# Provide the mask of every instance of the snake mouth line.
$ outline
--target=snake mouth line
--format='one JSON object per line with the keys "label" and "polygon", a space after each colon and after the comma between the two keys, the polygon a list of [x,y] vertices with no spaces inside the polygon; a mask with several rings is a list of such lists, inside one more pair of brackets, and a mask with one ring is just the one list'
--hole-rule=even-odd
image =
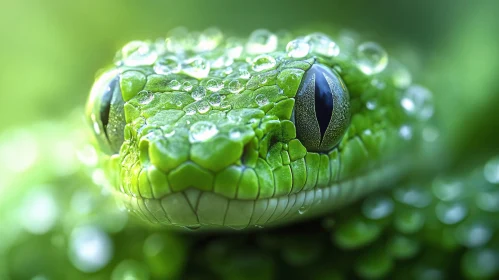
{"label": "snake mouth line", "polygon": [[338,208],[355,200],[373,191],[393,184],[403,173],[405,163],[396,163],[390,162],[356,177],[339,182],[323,188],[316,188],[284,196],[254,200],[230,199],[212,192],[201,191],[194,188],[189,188],[183,191],[170,194],[158,199],[150,199],[139,197],[135,197],[125,193],[117,192],[121,196],[126,208],[143,219],[152,223],[167,226],[180,227],[192,230],[201,228],[206,229],[215,229],[228,228],[240,230],[250,228],[262,228],[272,226],[291,221],[297,221],[317,215],[324,212]]}

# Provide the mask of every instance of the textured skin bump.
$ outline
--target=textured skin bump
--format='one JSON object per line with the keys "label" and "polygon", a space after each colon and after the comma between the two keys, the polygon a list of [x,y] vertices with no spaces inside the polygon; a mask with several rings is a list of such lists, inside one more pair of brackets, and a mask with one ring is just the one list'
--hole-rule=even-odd
{"label": "textured skin bump", "polygon": [[[344,55],[336,56],[312,51],[299,58],[286,54],[287,39],[279,37],[276,47],[266,48],[253,43],[234,45],[233,40],[217,38],[208,50],[183,43],[172,49],[171,45],[151,45],[147,54],[121,52],[114,67],[97,80],[89,100],[89,114],[91,122],[98,126],[100,122],[92,117],[92,105],[99,100],[99,91],[110,77],[119,76],[125,115],[124,141],[118,153],[111,156],[101,153],[100,160],[115,191],[128,201],[125,205],[148,221],[158,224],[202,228],[243,228],[287,223],[310,217],[341,206],[373,190],[403,173],[403,168],[391,168],[392,164],[405,162],[409,154],[405,148],[413,142],[399,136],[398,132],[401,125],[412,125],[416,122],[399,105],[403,88],[396,87],[388,69],[383,75],[367,76],[358,69],[352,56]],[[351,122],[344,132],[339,128],[349,116],[341,110],[334,113],[326,133],[342,140],[331,149],[314,152],[298,135],[294,120],[296,112],[302,108],[295,98],[300,89],[304,77],[312,66],[319,65],[338,74],[338,81],[327,80],[332,90],[349,92],[347,105],[351,115]],[[376,108],[368,108],[368,102],[376,104]],[[162,205],[150,210],[147,205]],[[153,55],[158,57],[155,62],[150,60]],[[261,47],[262,52],[252,53]]]}

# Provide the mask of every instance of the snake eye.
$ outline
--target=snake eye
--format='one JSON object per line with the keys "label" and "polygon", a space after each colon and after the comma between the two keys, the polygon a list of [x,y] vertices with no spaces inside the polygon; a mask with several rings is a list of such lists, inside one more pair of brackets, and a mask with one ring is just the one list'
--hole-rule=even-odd
{"label": "snake eye", "polygon": [[89,110],[91,110],[90,116],[96,136],[98,142],[102,150],[111,154],[119,152],[121,146],[124,140],[124,128],[126,123],[124,113],[124,101],[122,97],[119,80],[120,79],[119,75],[112,75],[112,76],[104,74],[103,76],[99,78],[93,86],[89,102]]}
{"label": "snake eye", "polygon": [[333,70],[319,64],[314,64],[307,72],[302,81],[295,98],[294,119],[297,135],[297,137],[309,151],[318,152],[327,152],[336,146],[340,141],[350,122],[350,108],[348,91],[340,76]]}

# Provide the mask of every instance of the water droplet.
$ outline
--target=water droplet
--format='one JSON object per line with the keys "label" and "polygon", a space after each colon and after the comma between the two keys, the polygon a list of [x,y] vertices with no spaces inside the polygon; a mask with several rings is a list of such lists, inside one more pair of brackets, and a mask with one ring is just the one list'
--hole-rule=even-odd
{"label": "water droplet", "polygon": [[257,78],[259,79],[259,83],[260,85],[264,85],[266,84],[268,80],[266,79],[268,78],[262,75],[261,75]]}
{"label": "water droplet", "polygon": [[196,113],[196,109],[195,108],[191,106],[192,107],[186,107],[185,110],[186,115],[192,115]]}
{"label": "water droplet", "polygon": [[188,37],[189,33],[186,27],[177,27],[168,32],[168,36],[165,40],[166,49],[171,52],[174,53],[181,53],[186,51],[186,47],[188,46]]}
{"label": "water droplet", "polygon": [[261,55],[256,57],[255,57],[252,62],[252,69],[257,72],[261,72],[262,71],[271,69],[275,67],[276,65],[276,61],[272,56],[268,55]]}
{"label": "water droplet", "polygon": [[263,106],[268,104],[269,102],[266,96],[262,94],[260,94],[255,97],[255,99],[256,103],[260,106]]}
{"label": "water droplet", "polygon": [[191,83],[188,81],[186,81],[182,83],[182,87],[184,91],[189,92],[192,88],[193,87]]}
{"label": "water droplet", "polygon": [[163,131],[161,129],[157,128],[152,128],[152,129],[148,131],[145,137],[146,138],[151,142],[155,141],[162,138],[163,136]]}
{"label": "water droplet", "polygon": [[233,59],[236,59],[240,57],[243,51],[243,45],[239,39],[233,38],[228,38],[226,41],[225,49],[228,56]]}
{"label": "water droplet", "polygon": [[182,72],[194,78],[200,79],[205,78],[207,77],[210,71],[210,66],[209,62],[205,59],[201,57],[198,56],[185,60],[182,66]]}
{"label": "water droplet", "polygon": [[477,206],[481,209],[485,211],[492,212],[499,212],[499,191],[494,191],[496,192],[482,192],[478,194],[477,193],[476,202]]}
{"label": "water droplet", "polygon": [[456,232],[456,236],[460,241],[462,245],[469,247],[477,247],[481,246],[485,244],[489,241],[492,236],[492,230],[485,225],[476,223],[470,225],[464,224],[459,226]]}
{"label": "water droplet", "polygon": [[209,99],[208,102],[213,106],[219,106],[221,102],[221,98],[220,94],[216,93],[214,94],[213,94],[207,99]]}
{"label": "water droplet", "polygon": [[84,147],[77,152],[77,157],[84,165],[93,167],[97,165],[98,163],[98,157],[97,153],[95,149],[92,145],[85,145]]}
{"label": "water droplet", "polygon": [[199,86],[195,88],[191,95],[193,99],[197,100],[201,100],[202,99],[206,96],[206,89],[203,87]]}
{"label": "water droplet", "polygon": [[468,211],[464,204],[460,203],[454,203],[450,204],[442,202],[441,202],[437,204],[436,209],[436,213],[438,218],[442,223],[447,224],[454,224],[459,222],[463,220],[467,214]]}
{"label": "water droplet", "polygon": [[334,57],[339,55],[340,51],[340,50],[339,46],[326,35],[322,33],[314,33],[305,37],[305,39],[311,47],[311,52],[330,57]]}
{"label": "water droplet", "polygon": [[394,204],[392,200],[386,196],[381,195],[377,196],[372,196],[367,198],[364,202],[362,206],[362,210],[364,215],[368,218],[375,220],[381,219],[387,217],[392,213],[394,208]]}
{"label": "water droplet", "polygon": [[233,69],[232,67],[228,67],[224,69],[224,73],[226,76],[231,74],[233,73]]}
{"label": "water droplet", "polygon": [[366,104],[367,109],[371,110],[375,110],[377,108],[377,104],[375,100],[369,100],[371,101],[367,101]]}
{"label": "water droplet", "polygon": [[131,260],[124,260],[119,263],[112,271],[111,280],[131,280],[146,279],[150,279],[148,267],[141,263],[137,261],[129,259]]}
{"label": "water droplet", "polygon": [[159,38],[155,40],[154,44],[154,48],[157,54],[160,55],[164,54],[166,51],[166,49],[165,38]]}
{"label": "water droplet", "polygon": [[385,89],[386,85],[384,82],[378,79],[374,79],[371,81],[371,85],[378,89],[382,90]]}
{"label": "water droplet", "polygon": [[155,62],[158,56],[156,52],[152,50],[150,45],[148,43],[140,41],[132,41],[125,45],[122,49],[118,57],[126,66],[132,66],[151,65]]}
{"label": "water droplet", "polygon": [[493,184],[499,184],[499,157],[495,157],[493,158],[487,162],[484,168],[484,176],[487,181]]}
{"label": "water droplet", "polygon": [[246,80],[250,79],[251,75],[247,69],[247,68],[243,67],[245,68],[240,68],[239,71],[240,75],[239,76],[240,78]]}
{"label": "water droplet", "polygon": [[289,57],[296,58],[302,58],[308,55],[308,54],[310,50],[310,46],[307,42],[306,40],[300,38],[289,42],[286,47],[286,51]]}
{"label": "water droplet", "polygon": [[213,69],[218,69],[232,65],[234,61],[233,58],[232,58],[226,54],[223,54],[211,62],[211,64],[210,64]]}
{"label": "water droplet", "polygon": [[429,142],[434,142],[438,139],[439,135],[439,131],[436,127],[430,126],[426,126],[422,131],[422,137],[424,141]]}
{"label": "water droplet", "polygon": [[189,135],[189,139],[191,143],[206,141],[218,134],[218,130],[216,126],[216,125],[211,122],[205,121],[199,121],[192,125],[190,129]]}
{"label": "water droplet", "polygon": [[224,86],[222,82],[219,80],[214,79],[210,79],[206,84],[206,89],[207,89],[213,92],[217,92],[221,90]]}
{"label": "water droplet", "polygon": [[392,76],[393,84],[397,87],[402,89],[406,88],[410,86],[412,82],[412,77],[410,73],[406,68],[401,65],[399,65],[394,71]]}
{"label": "water droplet", "polygon": [[[232,105],[226,101],[222,101],[220,105],[220,108],[226,110],[230,110],[232,107]],[[224,97],[226,96],[222,96],[222,100]]]}
{"label": "water droplet", "polygon": [[412,139],[412,129],[411,127],[407,125],[402,125],[399,130],[399,134],[404,140],[408,140]]}
{"label": "water droplet", "polygon": [[428,190],[421,187],[412,186],[405,188],[397,188],[394,192],[394,196],[396,200],[405,204],[418,208],[424,208],[430,205],[432,198],[431,194]]}
{"label": "water droplet", "polygon": [[318,188],[317,190],[316,188],[315,194],[315,198],[314,205],[320,205],[322,202],[322,189]]}
{"label": "water droplet", "polygon": [[417,232],[422,229],[425,223],[426,219],[425,215],[419,211],[412,209],[406,209],[403,211],[395,211],[395,217],[394,224],[397,230],[405,234],[409,234]]}
{"label": "water droplet", "polygon": [[107,265],[112,257],[112,242],[109,236],[100,228],[92,226],[84,226],[73,230],[70,237],[69,252],[70,259],[74,266],[80,270],[89,273],[98,271]]}
{"label": "water droplet", "polygon": [[367,42],[358,46],[357,51],[356,63],[358,68],[366,75],[371,75],[379,73],[383,71],[386,67],[388,63],[388,56],[386,52],[379,44],[372,42]]}
{"label": "water droplet", "polygon": [[188,226],[182,227],[190,231],[196,231],[200,229],[201,227],[201,225],[190,225]]}
{"label": "water droplet", "polygon": [[304,214],[310,209],[310,205],[304,205],[300,207],[298,211],[298,212],[300,215]]}
{"label": "water droplet", "polygon": [[[72,211],[73,211],[79,214],[87,214],[91,212],[93,208],[94,201],[93,200],[93,196],[88,192],[82,190],[78,190],[73,194],[71,198],[71,203],[70,201]],[[98,172],[102,174],[104,172]]]}
{"label": "water droplet", "polygon": [[269,53],[275,51],[277,47],[278,43],[278,39],[276,35],[267,30],[263,29],[259,29],[252,32],[250,36],[246,45],[246,51],[250,54],[258,54]]}
{"label": "water droplet", "polygon": [[154,233],[148,237],[147,238],[144,242],[144,248],[143,250],[145,255],[151,257],[155,257],[165,249],[165,243],[161,235],[157,233]]}
{"label": "water droplet", "polygon": [[164,74],[164,75],[173,73],[177,73],[181,71],[181,66],[179,61],[177,57],[173,56],[165,56],[167,57],[162,57],[157,60],[153,68],[155,72],[155,73],[160,74]]}
{"label": "water droplet", "polygon": [[238,80],[232,80],[228,85],[228,90],[232,93],[237,93],[241,92],[244,88],[240,81]]}
{"label": "water droplet", "polygon": [[450,182],[442,180],[435,180],[432,185],[433,192],[435,196],[439,199],[443,201],[452,201],[458,199],[463,194],[465,186],[464,186],[463,182],[459,181],[450,181]]}
{"label": "water droplet", "polygon": [[49,231],[55,224],[57,222],[58,212],[57,202],[51,193],[44,189],[40,189],[27,195],[20,209],[20,222],[24,229],[33,234],[43,234]]}
{"label": "water droplet", "polygon": [[199,113],[203,114],[208,112],[211,108],[209,103],[205,101],[200,101],[198,105],[197,104],[197,109]]}
{"label": "water droplet", "polygon": [[181,86],[180,82],[174,79],[175,80],[172,80],[170,81],[168,86],[173,90],[178,90],[182,87]]}
{"label": "water droplet", "polygon": [[172,130],[168,132],[165,132],[164,137],[165,137],[167,138],[172,136],[175,135],[176,131],[174,130]]}
{"label": "water droplet", "polygon": [[427,89],[421,86],[417,85],[413,85],[406,90],[403,97],[400,102],[402,106],[409,116],[415,116],[421,120],[426,120],[430,118],[433,114],[434,110],[431,92]]}
{"label": "water droplet", "polygon": [[196,52],[205,52],[210,51],[214,49],[220,44],[223,39],[223,35],[221,31],[219,29],[215,28],[208,28],[200,34],[198,35],[196,39],[196,43],[194,44],[193,49]]}
{"label": "water droplet", "polygon": [[141,90],[137,95],[137,98],[139,103],[144,105],[148,104],[154,99],[154,95],[150,92],[145,90]]}
{"label": "water droplet", "polygon": [[368,220],[358,216],[354,216],[349,219],[345,222],[339,223],[336,227],[333,237],[336,244],[342,248],[348,249],[352,249],[361,247],[370,243],[377,239],[382,231],[382,227],[377,223],[373,221]]}
{"label": "water droplet", "polygon": [[493,279],[499,268],[499,253],[495,250],[485,248],[481,249],[469,250],[465,252],[461,260],[461,268],[468,279]]}
{"label": "water droplet", "polygon": [[232,139],[237,140],[241,139],[242,133],[241,134],[241,129],[239,128],[234,128],[229,131],[229,137]]}

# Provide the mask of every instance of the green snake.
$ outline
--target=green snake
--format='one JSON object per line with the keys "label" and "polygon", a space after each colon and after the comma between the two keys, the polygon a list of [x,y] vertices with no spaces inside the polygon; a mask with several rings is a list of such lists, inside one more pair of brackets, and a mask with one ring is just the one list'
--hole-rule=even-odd
{"label": "green snake", "polygon": [[340,46],[323,33],[306,34],[294,38],[289,34],[278,36],[264,30],[256,30],[245,40],[230,37],[226,39],[217,29],[208,29],[194,41],[177,29],[165,42],[156,45],[139,41],[130,42],[118,54],[115,66],[101,74],[93,87],[87,108],[87,114],[95,134],[102,165],[108,175],[110,185],[128,208],[150,222],[191,228],[235,228],[240,229],[288,223],[345,205],[378,188],[388,186],[405,172],[412,162],[407,147],[418,136],[419,120],[431,117],[431,97],[426,90],[412,86],[401,77],[408,71],[389,59],[384,49],[375,42],[363,42],[355,53],[346,46]]}
{"label": "green snake", "polygon": [[[79,121],[82,113],[79,109],[65,121],[39,123],[30,127],[0,134],[0,223],[0,279],[296,279],[496,279],[499,274],[499,175],[499,157],[494,157],[458,173],[437,174],[425,170],[441,163],[433,155],[438,135],[433,119],[433,97],[426,88],[412,83],[409,72],[377,43],[357,41],[347,36],[329,36],[321,33],[277,34],[258,29],[246,39],[225,36],[215,28],[193,34],[177,28],[157,42],[133,41],[118,52],[114,65],[100,72],[92,89],[86,111],[86,118],[92,133],[92,145],[88,145],[88,129]],[[194,235],[172,230],[177,228],[196,230]],[[135,215],[129,215],[115,204],[115,200]]]}

